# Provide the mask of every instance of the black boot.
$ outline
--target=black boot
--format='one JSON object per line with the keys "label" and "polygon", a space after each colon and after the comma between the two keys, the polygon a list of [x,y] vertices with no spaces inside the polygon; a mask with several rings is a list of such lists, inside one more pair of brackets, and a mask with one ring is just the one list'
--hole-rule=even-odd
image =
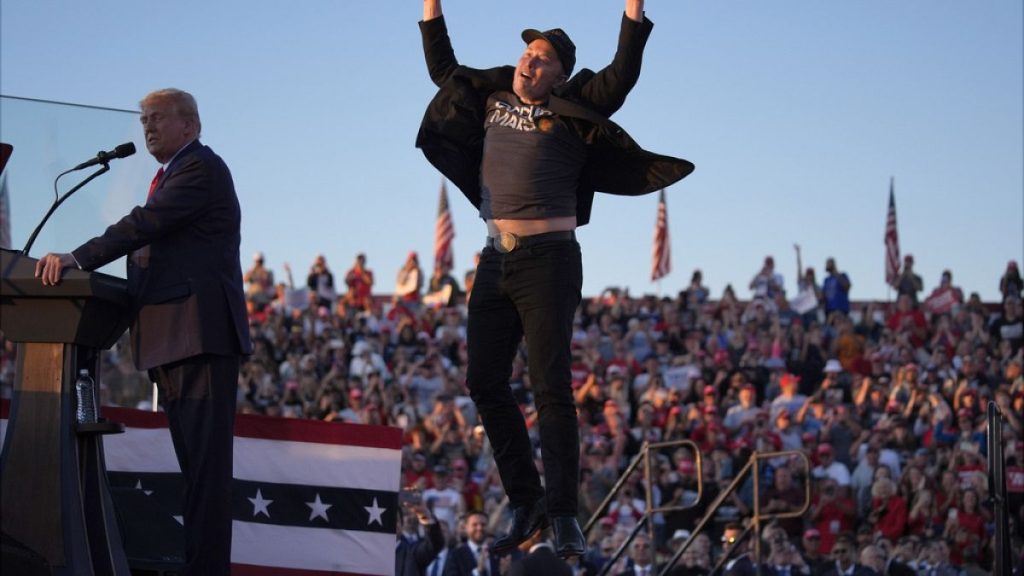
{"label": "black boot", "polygon": [[529,538],[536,532],[547,526],[546,512],[543,498],[530,505],[515,507],[512,512],[512,522],[507,534],[495,540],[491,548],[493,553],[501,555],[511,551]]}
{"label": "black boot", "polygon": [[562,517],[555,517],[551,519],[554,536],[555,551],[558,556],[564,559],[572,556],[581,556],[585,551],[585,540],[575,516],[564,516]]}

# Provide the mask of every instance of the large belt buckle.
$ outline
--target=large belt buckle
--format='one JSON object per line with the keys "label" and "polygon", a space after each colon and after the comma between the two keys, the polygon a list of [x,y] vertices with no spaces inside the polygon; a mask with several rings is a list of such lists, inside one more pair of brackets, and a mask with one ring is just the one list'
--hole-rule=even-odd
{"label": "large belt buckle", "polygon": [[497,248],[500,253],[509,253],[513,251],[518,247],[519,237],[513,233],[509,232],[501,232],[498,238]]}

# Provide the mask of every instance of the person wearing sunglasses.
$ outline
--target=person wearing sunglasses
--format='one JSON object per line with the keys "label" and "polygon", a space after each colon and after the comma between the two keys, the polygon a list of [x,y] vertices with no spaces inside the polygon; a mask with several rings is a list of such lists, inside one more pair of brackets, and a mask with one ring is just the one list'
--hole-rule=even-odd
{"label": "person wearing sunglasses", "polygon": [[743,529],[740,524],[730,523],[725,526],[721,541],[722,553],[729,558],[724,565],[724,575],[729,576],[755,576],[758,572],[757,567],[747,550],[747,539],[739,539],[743,533]]}
{"label": "person wearing sunglasses", "polygon": [[831,550],[831,554],[833,561],[832,565],[823,572],[823,576],[876,576],[875,572],[869,568],[856,562],[857,556],[857,552],[855,544],[852,538],[844,535],[839,537]]}

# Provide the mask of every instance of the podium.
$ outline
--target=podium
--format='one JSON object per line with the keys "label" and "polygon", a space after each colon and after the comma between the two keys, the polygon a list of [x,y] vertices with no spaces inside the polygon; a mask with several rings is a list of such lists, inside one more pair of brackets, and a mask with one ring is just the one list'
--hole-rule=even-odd
{"label": "podium", "polygon": [[[77,424],[74,383],[80,370],[87,369],[99,388],[100,351],[113,345],[127,328],[131,311],[125,280],[102,274],[67,269],[59,286],[44,286],[34,275],[36,260],[9,250],[0,250],[0,327],[7,339],[17,343],[16,379],[0,466],[0,522],[5,542],[13,541],[50,566],[46,573],[61,575],[130,575],[106,476],[101,435],[123,431],[123,426],[107,422],[85,425]],[[5,547],[4,566],[9,563]]]}

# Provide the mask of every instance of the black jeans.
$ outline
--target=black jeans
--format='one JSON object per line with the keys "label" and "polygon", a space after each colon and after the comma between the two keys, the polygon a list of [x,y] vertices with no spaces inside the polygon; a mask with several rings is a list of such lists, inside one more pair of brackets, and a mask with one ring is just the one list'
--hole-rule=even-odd
{"label": "black jeans", "polygon": [[[582,270],[580,247],[575,240],[553,240],[503,254],[492,248],[485,248],[481,256],[469,305],[468,328],[468,387],[492,446],[503,485],[513,507],[528,505],[545,495],[550,516],[576,516],[579,487],[579,435],[576,410],[571,387],[571,357],[570,350],[574,314],[581,298]],[[543,490],[534,461],[525,422],[509,385],[514,357],[525,334],[530,383],[537,409],[545,483]]]}

